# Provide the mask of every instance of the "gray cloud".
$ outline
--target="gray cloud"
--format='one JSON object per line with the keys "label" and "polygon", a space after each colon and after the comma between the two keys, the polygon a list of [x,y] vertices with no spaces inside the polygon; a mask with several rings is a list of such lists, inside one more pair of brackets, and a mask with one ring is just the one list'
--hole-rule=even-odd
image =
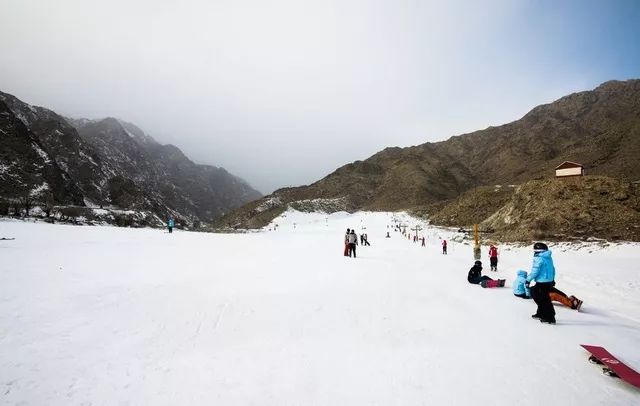
{"label": "gray cloud", "polygon": [[548,21],[549,15],[532,16],[526,3],[507,1],[467,2],[390,1],[270,1],[248,0],[212,1],[67,1],[3,0],[0,18],[0,88],[32,103],[46,106],[66,115],[92,118],[115,116],[137,124],[161,142],[175,144],[196,161],[225,167],[265,193],[282,186],[311,183],[344,163],[364,158],[387,146],[407,146],[435,140],[517,119],[532,107],[572,91],[589,88],[608,77],[602,72],[579,69],[577,62],[565,61],[560,69],[553,61],[562,56],[564,43],[555,36],[561,22]]}

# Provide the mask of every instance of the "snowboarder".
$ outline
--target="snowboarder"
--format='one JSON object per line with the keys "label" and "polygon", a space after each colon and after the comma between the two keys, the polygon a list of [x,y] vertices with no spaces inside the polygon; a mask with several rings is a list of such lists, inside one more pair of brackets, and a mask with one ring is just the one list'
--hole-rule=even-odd
{"label": "snowboarder", "polygon": [[358,243],[358,236],[355,234],[355,230],[351,230],[350,234],[348,236],[349,256],[350,258],[353,254],[354,259],[356,256],[356,246]]}
{"label": "snowboarder", "polygon": [[[481,275],[482,269],[482,265],[481,261],[475,261],[474,265],[469,271],[467,279],[469,283],[474,284],[480,284],[484,281],[494,281],[493,279],[485,275]],[[504,286],[504,279],[498,279],[500,286]]]}
{"label": "snowboarder", "polygon": [[535,285],[531,286],[531,296],[537,305],[537,309],[536,313],[532,315],[532,318],[540,320],[541,323],[556,324],[555,311],[551,301],[550,295],[551,289],[555,284],[555,268],[551,256],[551,252],[546,244],[538,242],[533,245],[534,253],[532,267],[531,271],[526,279],[527,281],[525,286],[528,286],[531,282],[535,282]]}
{"label": "snowboarder", "polygon": [[491,244],[489,250],[489,257],[490,261],[491,271],[497,272],[498,254],[497,246],[496,248],[493,244]]}
{"label": "snowboarder", "polygon": [[[442,241],[442,254],[447,254],[447,242],[444,238]],[[475,262],[479,262],[481,261],[477,261]]]}
{"label": "snowboarder", "polygon": [[[554,287],[552,287],[549,292],[549,296],[552,302],[557,302],[575,310],[579,310],[583,303],[583,301],[572,295],[570,296],[566,295],[565,293]],[[526,282],[527,272],[523,270],[519,270],[515,281],[514,282],[513,291],[515,296],[526,299],[530,299],[531,297],[530,289],[527,287]]]}
{"label": "snowboarder", "polygon": [[559,302],[566,306],[579,311],[583,303],[583,301],[572,295],[568,296],[563,292],[554,287],[553,286],[550,290],[549,294],[551,301]]}
{"label": "snowboarder", "polygon": [[422,247],[425,247],[426,246],[425,242],[425,238],[423,235],[422,240]]}
{"label": "snowboarder", "polygon": [[388,232],[387,230],[387,234],[385,238],[390,238],[389,230]]}
{"label": "snowboarder", "polygon": [[169,217],[167,224],[168,232],[171,233],[174,227],[174,219],[171,217]]}
{"label": "snowboarder", "polygon": [[365,232],[365,234],[363,234],[363,244],[361,245],[366,246],[370,246],[370,243],[368,241],[368,236]]}

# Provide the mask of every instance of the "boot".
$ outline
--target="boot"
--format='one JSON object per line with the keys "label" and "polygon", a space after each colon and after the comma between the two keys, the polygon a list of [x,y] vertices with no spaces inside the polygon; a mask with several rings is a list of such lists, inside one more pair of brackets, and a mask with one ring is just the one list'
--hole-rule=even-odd
{"label": "boot", "polygon": [[572,305],[571,308],[576,310],[579,311],[582,305],[583,301],[579,300],[579,299],[572,295],[570,297]]}

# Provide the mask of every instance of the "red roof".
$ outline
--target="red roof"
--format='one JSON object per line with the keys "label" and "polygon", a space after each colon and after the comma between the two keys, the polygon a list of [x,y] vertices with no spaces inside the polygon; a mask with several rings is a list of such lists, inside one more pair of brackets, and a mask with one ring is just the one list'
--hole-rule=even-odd
{"label": "red roof", "polygon": [[573,168],[583,168],[583,165],[574,162],[568,161],[564,161],[563,163],[559,165],[555,168],[556,170],[560,169]]}

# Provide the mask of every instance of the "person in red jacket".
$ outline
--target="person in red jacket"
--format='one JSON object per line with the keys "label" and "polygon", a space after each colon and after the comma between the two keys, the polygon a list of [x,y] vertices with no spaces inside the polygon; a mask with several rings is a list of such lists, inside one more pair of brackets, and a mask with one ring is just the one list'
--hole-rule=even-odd
{"label": "person in red jacket", "polygon": [[495,272],[497,271],[498,257],[498,252],[497,247],[496,247],[492,244],[489,249],[490,269]]}
{"label": "person in red jacket", "polygon": [[442,254],[447,254],[447,242],[444,238],[442,241]]}

